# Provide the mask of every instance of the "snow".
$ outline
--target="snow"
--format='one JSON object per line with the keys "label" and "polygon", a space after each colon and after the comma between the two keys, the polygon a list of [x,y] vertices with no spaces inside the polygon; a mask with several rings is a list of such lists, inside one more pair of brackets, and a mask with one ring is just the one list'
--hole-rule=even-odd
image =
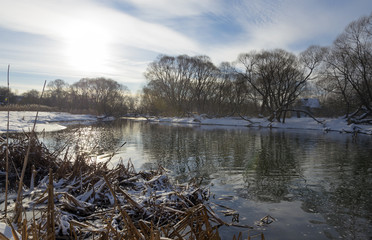
{"label": "snow", "polygon": [[342,117],[338,118],[322,118],[316,119],[323,123],[319,123],[309,117],[304,117],[298,118],[294,117],[285,119],[285,123],[273,122],[268,121],[266,118],[246,118],[248,121],[239,117],[211,118],[195,115],[194,117],[182,118],[160,117],[162,118],[128,118],[133,120],[146,121],[157,123],[184,124],[219,126],[229,126],[248,127],[269,128],[294,129],[329,131],[337,131],[343,133],[352,133],[357,132],[372,135],[372,125],[352,124],[348,125],[346,120]]}
{"label": "snow", "polygon": [[[97,117],[92,115],[84,115],[72,114],[60,112],[39,112],[36,128],[36,132],[46,131],[46,132],[63,130],[67,127],[65,126],[72,123],[70,122],[86,122],[84,121],[92,122],[97,121]],[[29,131],[32,129],[34,123],[36,112],[28,111],[11,111],[9,114],[10,119],[9,124],[9,128],[10,132],[14,132]],[[0,133],[4,133],[7,130],[8,112],[4,111],[0,111]]]}
{"label": "snow", "polygon": [[[11,227],[10,227],[4,223],[0,222],[0,233],[1,233],[7,238],[12,240],[15,239],[13,236]],[[17,233],[16,233],[18,238],[21,239],[21,236]]]}
{"label": "snow", "polygon": [[[372,135],[372,125],[353,124],[347,125],[345,118],[318,118],[323,123],[318,123],[310,117],[295,118],[297,117],[287,118],[285,123],[271,122],[264,118],[247,118],[249,121],[243,119],[239,117],[209,118],[205,115],[195,115],[192,117],[183,118],[167,117],[135,118],[127,118],[125,119],[146,120],[157,123],[185,124],[217,126],[261,127],[266,128],[266,127],[288,129],[305,129],[310,130],[333,131],[345,132],[352,133],[358,131],[358,132]],[[98,120],[107,120],[106,118],[93,116],[93,115],[72,114],[61,112],[39,112],[38,120],[36,126],[36,131],[40,132],[45,131],[50,132],[65,129],[67,125],[74,123],[88,122],[89,123],[95,122]],[[10,114],[10,123],[9,130],[12,132],[28,131],[32,129],[36,113],[37,112],[22,112],[12,111]],[[0,133],[6,132],[7,126],[7,111],[0,111]]]}
{"label": "snow", "polygon": [[305,99],[301,99],[302,106],[312,108],[320,108],[320,104],[318,99],[314,98],[303,98]]}

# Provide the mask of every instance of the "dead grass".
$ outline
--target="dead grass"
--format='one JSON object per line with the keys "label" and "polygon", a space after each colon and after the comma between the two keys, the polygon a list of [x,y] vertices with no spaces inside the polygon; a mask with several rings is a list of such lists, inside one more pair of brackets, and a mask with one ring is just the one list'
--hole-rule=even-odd
{"label": "dead grass", "polygon": [[[22,239],[220,239],[218,231],[219,226],[228,225],[218,217],[206,203],[209,197],[209,191],[200,187],[193,183],[185,184],[174,184],[168,177],[165,169],[160,167],[156,170],[136,172],[133,166],[129,161],[126,165],[122,162],[112,169],[107,167],[108,162],[95,162],[86,154],[78,154],[74,159],[58,158],[48,151],[45,146],[35,138],[25,135],[24,139],[16,137],[9,145],[10,155],[10,161],[13,167],[11,171],[13,178],[17,179],[28,144],[32,144],[28,166],[35,166],[26,169],[25,179],[32,179],[32,173],[38,171],[34,190],[23,193],[23,199],[22,212],[15,223]],[[31,186],[31,181],[27,181],[27,187]],[[16,214],[13,210],[7,215]],[[4,153],[3,145],[0,158]],[[1,160],[0,169],[4,168]]]}
{"label": "dead grass", "polygon": [[0,106],[0,111],[32,111],[51,112],[58,112],[59,110],[58,108],[54,107],[50,107],[45,105],[31,104],[24,105],[16,104],[9,104],[11,105]]}

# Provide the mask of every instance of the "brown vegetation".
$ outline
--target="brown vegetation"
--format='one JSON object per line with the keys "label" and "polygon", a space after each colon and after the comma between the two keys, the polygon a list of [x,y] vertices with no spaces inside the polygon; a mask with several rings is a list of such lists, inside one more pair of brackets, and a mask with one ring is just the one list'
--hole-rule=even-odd
{"label": "brown vegetation", "polygon": [[[64,154],[62,158],[57,157],[57,152],[52,153],[36,138],[30,134],[25,137],[16,137],[9,145],[9,154],[12,165],[9,171],[13,174],[13,183],[18,176],[27,151],[27,146],[31,143],[31,149],[28,160],[29,166],[26,171],[25,179],[31,179],[26,184],[30,190],[22,194],[21,207],[9,206],[8,216],[13,216],[12,221],[17,224],[18,233],[25,239],[219,239],[218,227],[228,224],[221,220],[206,203],[209,197],[208,189],[200,188],[194,181],[187,184],[174,184],[167,175],[165,169],[160,167],[156,170],[136,172],[131,163],[125,164],[121,162],[113,168],[108,167],[109,159],[102,162],[92,161],[87,153],[77,154],[73,160],[67,158],[68,154]],[[0,157],[0,170],[4,171],[5,167],[3,159],[6,147],[2,142]],[[12,226],[8,219],[8,225]]]}
{"label": "brown vegetation", "polygon": [[34,104],[24,104],[26,105],[18,104],[9,104],[11,105],[0,106],[0,111],[31,111],[50,112],[54,112],[58,111],[58,108],[44,105]]}

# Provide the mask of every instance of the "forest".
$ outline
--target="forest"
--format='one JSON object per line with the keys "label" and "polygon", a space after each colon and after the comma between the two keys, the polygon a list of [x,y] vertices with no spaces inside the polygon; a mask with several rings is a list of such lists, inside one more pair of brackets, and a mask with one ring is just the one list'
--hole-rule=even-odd
{"label": "forest", "polygon": [[284,122],[286,118],[297,112],[305,112],[301,108],[301,99],[318,99],[322,107],[309,114],[322,117],[344,116],[349,123],[372,123],[372,14],[350,23],[334,41],[332,45],[327,47],[311,46],[301,53],[296,54],[283,49],[260,50],[241,53],[234,62],[224,62],[216,66],[208,56],[201,55],[195,56],[181,55],[175,56],[161,55],[148,65],[144,73],[147,82],[139,95],[131,94],[127,87],[114,80],[106,78],[84,78],[71,85],[60,79],[49,82],[41,100],[39,91],[31,90],[18,96],[4,87],[0,87],[1,104],[16,103],[21,105],[40,104],[61,111],[114,115],[134,114],[172,116],[185,116],[193,113],[204,114],[215,117],[228,116],[264,116],[273,121]]}

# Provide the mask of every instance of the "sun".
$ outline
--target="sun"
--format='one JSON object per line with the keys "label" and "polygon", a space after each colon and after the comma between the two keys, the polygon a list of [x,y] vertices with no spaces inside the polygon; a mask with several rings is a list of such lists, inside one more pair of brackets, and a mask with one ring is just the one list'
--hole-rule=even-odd
{"label": "sun", "polygon": [[77,71],[89,75],[106,72],[110,69],[108,65],[110,54],[109,50],[110,42],[110,34],[98,24],[93,23],[95,22],[84,20],[86,21],[76,21],[70,24],[66,24],[61,30],[64,46],[62,50],[68,65]]}

